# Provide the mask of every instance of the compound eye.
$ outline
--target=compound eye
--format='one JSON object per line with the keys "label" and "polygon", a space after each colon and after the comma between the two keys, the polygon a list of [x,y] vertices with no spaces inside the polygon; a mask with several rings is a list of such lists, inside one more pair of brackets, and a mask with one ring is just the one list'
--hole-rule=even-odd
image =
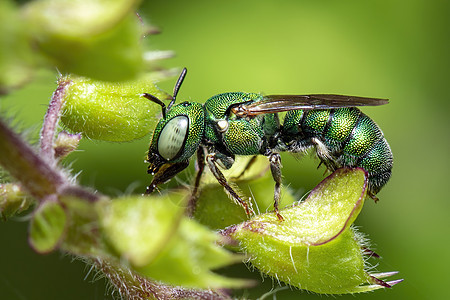
{"label": "compound eye", "polygon": [[169,160],[176,158],[184,146],[185,141],[188,130],[189,121],[186,116],[178,116],[168,121],[162,130],[159,137],[158,142],[158,152],[164,159]]}

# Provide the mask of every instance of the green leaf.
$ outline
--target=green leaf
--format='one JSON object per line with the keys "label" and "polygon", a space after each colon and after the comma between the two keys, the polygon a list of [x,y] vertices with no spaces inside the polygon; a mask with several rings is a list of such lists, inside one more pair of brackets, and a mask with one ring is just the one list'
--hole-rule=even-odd
{"label": "green leaf", "polygon": [[95,80],[83,77],[67,76],[59,78],[59,84],[70,83],[66,88],[63,100],[64,104],[61,119],[62,123],[69,128],[72,132],[81,133],[89,138],[117,142],[129,141],[143,137],[153,130],[157,120],[156,116],[162,111],[160,106],[141,96],[145,91],[161,99],[168,99],[168,95],[157,88],[154,82],[160,79],[156,73],[150,73],[140,77],[138,80],[115,83]]}
{"label": "green leaf", "polygon": [[44,201],[39,207],[34,214],[30,224],[30,230],[29,241],[33,249],[40,253],[47,253],[55,249],[63,238],[67,221],[66,213],[59,203],[52,201]]}
{"label": "green leaf", "polygon": [[55,65],[62,71],[104,80],[124,80],[133,78],[143,69],[143,53],[140,40],[142,26],[134,13],[140,1],[118,0],[107,1],[103,0],[80,1],[64,0],[41,0],[28,3],[23,9],[23,14],[30,25],[33,42],[50,63]]}
{"label": "green leaf", "polygon": [[0,94],[8,93],[8,91],[19,86],[27,81],[31,77],[32,73],[33,57],[29,44],[27,30],[30,30],[19,16],[19,10],[15,7],[11,1],[4,0],[0,2],[0,45],[2,45],[0,48]]}
{"label": "green leaf", "polygon": [[[294,206],[280,212],[285,220],[280,222],[274,213],[269,213],[257,216],[248,221],[227,230],[230,235],[241,243],[241,247],[251,258],[251,262],[264,273],[297,287],[318,293],[335,294],[362,292],[360,285],[373,282],[372,278],[365,271],[365,264],[360,242],[350,226],[360,212],[366,195],[367,181],[366,173],[361,169],[339,169],[327,178],[314,189],[306,200]],[[371,287],[364,290],[375,289]],[[379,284],[374,287],[380,288]]]}
{"label": "green leaf", "polygon": [[115,252],[122,262],[128,262],[130,266],[144,276],[173,285],[196,288],[218,288],[242,286],[247,285],[247,281],[225,278],[210,271],[216,268],[231,264],[242,258],[232,254],[215,244],[220,237],[184,216],[184,207],[172,203],[179,202],[185,195],[162,197],[129,197],[113,200],[109,206],[100,211],[102,228],[105,240]]}

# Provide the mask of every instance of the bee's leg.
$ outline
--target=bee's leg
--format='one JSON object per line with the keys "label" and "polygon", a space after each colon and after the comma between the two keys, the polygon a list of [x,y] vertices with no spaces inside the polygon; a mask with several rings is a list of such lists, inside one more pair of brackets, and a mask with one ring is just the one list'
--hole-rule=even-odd
{"label": "bee's leg", "polygon": [[317,155],[320,160],[320,163],[317,168],[319,168],[323,163],[326,167],[326,169],[325,173],[328,171],[332,172],[336,170],[338,167],[335,162],[335,160],[330,152],[329,148],[319,139],[318,138],[314,138],[313,137],[312,142],[315,146]]}
{"label": "bee's leg", "polygon": [[374,201],[376,204],[379,200],[379,198],[375,196],[376,195],[369,190],[367,193],[367,194],[370,198],[374,200]]}
{"label": "bee's leg", "polygon": [[280,153],[271,153],[269,156],[270,167],[272,175],[273,178],[275,182],[274,197],[274,209],[278,219],[281,221],[285,220],[284,219],[278,211],[278,207],[280,199],[281,191],[281,183],[282,179],[281,168],[282,167],[281,162],[281,158],[279,154]]}
{"label": "bee's leg", "polygon": [[152,181],[150,185],[148,186],[146,190],[145,195],[151,194],[157,187],[158,185],[166,182],[173,178],[173,177],[184,169],[189,165],[189,161],[181,161],[183,162],[175,163],[168,163],[163,165],[154,176]]}
{"label": "bee's leg", "polygon": [[192,216],[195,211],[196,207],[197,199],[198,199],[199,187],[202,175],[204,171],[205,165],[205,156],[204,151],[205,151],[203,147],[200,147],[197,151],[197,172],[195,180],[194,187],[189,199],[188,204],[187,210],[186,212],[188,216]]}
{"label": "bee's leg", "polygon": [[246,171],[254,164],[257,158],[257,157],[255,154],[248,162],[244,169],[242,171],[238,176],[234,177],[231,178],[235,180],[236,180],[243,176]]}
{"label": "bee's leg", "polygon": [[201,177],[203,173],[205,165],[205,152],[204,148],[200,147],[197,151],[197,168],[198,168],[195,181],[194,188],[192,194],[193,196],[197,196],[198,190],[200,183]]}
{"label": "bee's leg", "polygon": [[251,217],[252,213],[249,208],[247,202],[244,201],[233,189],[228,183],[226,179],[222,173],[219,169],[217,165],[217,160],[216,153],[209,153],[206,157],[206,161],[211,171],[220,184],[224,187],[231,197],[236,200],[239,204],[243,206],[245,210],[247,215]]}

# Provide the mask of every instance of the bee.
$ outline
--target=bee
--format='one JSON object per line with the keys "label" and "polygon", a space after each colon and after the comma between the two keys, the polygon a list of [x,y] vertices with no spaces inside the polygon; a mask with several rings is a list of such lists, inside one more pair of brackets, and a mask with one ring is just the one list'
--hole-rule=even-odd
{"label": "bee", "polygon": [[[268,156],[271,173],[275,183],[274,194],[274,210],[279,220],[283,220],[278,208],[282,180],[280,152],[301,153],[313,148],[315,153],[328,170],[333,171],[341,167],[361,167],[368,173],[368,193],[376,201],[375,196],[390,178],[393,164],[392,152],[381,130],[375,122],[357,108],[359,106],[374,106],[387,104],[389,100],[383,99],[327,94],[301,95],[263,95],[256,93],[232,92],[219,94],[210,98],[203,104],[187,101],[175,105],[176,97],[187,72],[184,68],[174,88],[173,96],[168,106],[154,96],[146,93],[141,95],[161,106],[162,116],[153,133],[146,161],[149,163],[148,172],[154,176],[151,184],[147,187],[146,194],[152,193],[158,185],[168,181],[188,166],[190,158],[197,152],[198,169],[192,194],[192,200],[196,197],[201,177],[206,164],[218,181],[232,198],[242,205],[249,216],[250,212],[248,205],[229,184],[220,169],[229,169],[235,161],[235,155]],[[277,113],[286,112],[282,124]]]}

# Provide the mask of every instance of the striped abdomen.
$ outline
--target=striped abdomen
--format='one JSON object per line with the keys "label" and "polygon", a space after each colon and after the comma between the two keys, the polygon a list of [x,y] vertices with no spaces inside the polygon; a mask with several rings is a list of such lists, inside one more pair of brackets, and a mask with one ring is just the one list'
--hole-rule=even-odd
{"label": "striped abdomen", "polygon": [[319,157],[329,169],[333,170],[339,167],[361,167],[367,171],[369,176],[369,191],[375,195],[389,180],[393,163],[393,158],[391,150],[381,130],[375,122],[357,108],[340,108],[327,110],[290,111],[286,115],[283,127],[283,142],[288,145],[288,151],[298,152],[314,146]]}

